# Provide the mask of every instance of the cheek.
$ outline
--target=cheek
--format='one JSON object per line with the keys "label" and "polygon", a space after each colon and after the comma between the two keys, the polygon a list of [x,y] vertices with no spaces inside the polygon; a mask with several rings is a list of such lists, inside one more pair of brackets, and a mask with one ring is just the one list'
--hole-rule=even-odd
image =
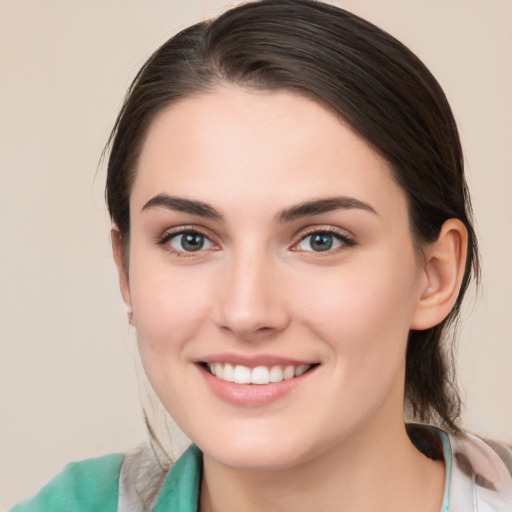
{"label": "cheek", "polygon": [[366,371],[371,372],[394,371],[404,358],[414,301],[416,287],[417,273],[414,257],[397,259],[392,255],[380,257],[371,261],[359,261],[355,264],[344,266],[308,282],[308,296],[303,296],[302,301],[305,305],[303,322],[309,324],[309,329],[315,332],[317,338],[325,341],[336,355],[344,370],[351,374],[362,375]]}
{"label": "cheek", "polygon": [[135,270],[130,274],[130,285],[134,315],[134,321],[139,341],[141,352],[148,355],[158,356],[177,351],[196,333],[203,328],[211,307],[211,300],[208,291],[213,287],[204,272],[187,269],[171,269],[168,265],[146,259],[131,267]]}

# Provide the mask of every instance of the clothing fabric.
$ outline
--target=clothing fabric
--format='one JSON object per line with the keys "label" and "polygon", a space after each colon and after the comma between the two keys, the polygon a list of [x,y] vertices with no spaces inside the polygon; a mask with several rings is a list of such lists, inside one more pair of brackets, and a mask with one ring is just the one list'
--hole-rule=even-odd
{"label": "clothing fabric", "polygon": [[[125,455],[116,454],[69,465],[35,497],[14,507],[10,512],[143,512],[151,510],[155,512],[197,512],[197,506],[202,466],[202,454],[196,446],[192,444],[168,471],[162,470],[148,446],[143,446]],[[445,490],[441,512],[512,512],[512,451],[506,444],[485,441],[469,433],[447,434],[436,428],[423,425],[409,425],[408,433],[416,447],[432,458],[444,458],[446,471]]]}
{"label": "clothing fabric", "polygon": [[123,459],[122,454],[112,454],[103,457],[70,464],[65,468],[63,472],[51,481],[33,498],[14,506],[12,512],[90,512],[94,511],[115,512],[118,507],[118,488],[119,476]]}

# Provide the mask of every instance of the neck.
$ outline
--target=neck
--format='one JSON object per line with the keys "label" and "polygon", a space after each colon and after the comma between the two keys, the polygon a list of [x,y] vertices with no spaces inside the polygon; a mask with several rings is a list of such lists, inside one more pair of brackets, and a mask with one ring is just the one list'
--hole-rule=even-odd
{"label": "neck", "polygon": [[344,439],[340,444],[309,460],[304,461],[289,468],[269,471],[240,470],[227,467],[205,456],[200,501],[200,512],[232,512],[242,510],[249,512],[273,511],[318,512],[394,511],[439,512],[442,503],[444,484],[444,465],[440,462],[434,462],[416,450],[408,438],[403,421],[391,429],[368,428]]}

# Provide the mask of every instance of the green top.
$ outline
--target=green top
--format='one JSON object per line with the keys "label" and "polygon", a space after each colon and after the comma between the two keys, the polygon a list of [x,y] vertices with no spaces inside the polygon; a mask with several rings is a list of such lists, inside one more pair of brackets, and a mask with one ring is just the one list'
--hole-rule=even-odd
{"label": "green top", "polygon": [[[119,474],[123,458],[122,454],[112,454],[97,458],[69,464],[66,468],[40,491],[35,497],[18,504],[9,512],[117,512],[118,500]],[[196,446],[192,445],[174,464],[165,479],[152,512],[167,512],[171,511],[188,512],[196,512],[202,463],[202,454]]]}
{"label": "green top", "polygon": [[[32,499],[16,505],[10,512],[117,512],[119,475],[123,455],[115,454],[70,464]],[[197,508],[202,466],[202,454],[196,446],[192,445],[174,464],[162,484],[153,512],[197,512]],[[441,512],[448,512],[448,502],[451,467],[451,457],[449,439],[444,432],[438,431],[441,438],[446,469],[445,493]]]}
{"label": "green top", "polygon": [[160,490],[153,512],[168,512],[172,511],[187,512],[197,512],[200,482],[202,469],[202,453],[195,445],[191,445],[172,467],[165,479]]}
{"label": "green top", "polygon": [[443,452],[445,467],[445,481],[444,494],[441,511],[439,512],[449,512],[449,504],[450,486],[452,467],[451,469],[452,462],[450,442],[447,434],[439,430],[439,435],[441,439],[442,443]]}
{"label": "green top", "polygon": [[33,499],[19,503],[10,512],[113,512],[117,511],[119,474],[123,456],[119,454],[113,454],[98,458],[72,463],[66,466],[63,472],[50,481]]}

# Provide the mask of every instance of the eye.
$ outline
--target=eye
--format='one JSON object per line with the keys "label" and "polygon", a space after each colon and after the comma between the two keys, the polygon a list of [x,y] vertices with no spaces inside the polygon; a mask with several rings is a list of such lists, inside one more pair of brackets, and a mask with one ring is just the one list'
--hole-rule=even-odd
{"label": "eye", "polygon": [[314,252],[326,252],[335,250],[345,246],[349,247],[354,245],[354,242],[346,236],[336,232],[324,231],[318,231],[311,233],[301,239],[299,243],[295,245],[295,250]]}
{"label": "eye", "polygon": [[179,253],[186,253],[197,252],[202,250],[214,248],[216,245],[201,233],[193,231],[187,231],[174,234],[167,235],[161,243],[166,244],[170,247],[172,252]]}

